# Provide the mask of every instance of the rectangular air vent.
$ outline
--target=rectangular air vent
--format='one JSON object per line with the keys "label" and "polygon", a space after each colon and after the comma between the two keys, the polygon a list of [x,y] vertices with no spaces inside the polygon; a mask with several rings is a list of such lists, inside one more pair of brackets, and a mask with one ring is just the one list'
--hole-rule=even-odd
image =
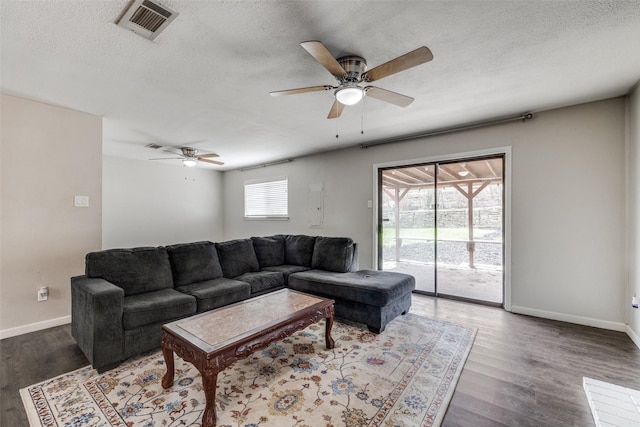
{"label": "rectangular air vent", "polygon": [[145,0],[135,0],[118,22],[118,25],[134,32],[150,40],[152,40],[167,27],[170,22],[179,14],[157,1]]}

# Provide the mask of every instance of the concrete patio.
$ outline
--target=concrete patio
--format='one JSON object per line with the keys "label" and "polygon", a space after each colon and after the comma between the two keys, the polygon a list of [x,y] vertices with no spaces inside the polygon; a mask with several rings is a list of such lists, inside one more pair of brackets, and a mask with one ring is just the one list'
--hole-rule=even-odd
{"label": "concrete patio", "polygon": [[[438,264],[437,282],[438,286],[438,293],[459,297],[499,304],[503,304],[503,269],[495,266],[478,265],[474,268],[462,265],[456,265]],[[383,269],[387,271],[394,271],[413,275],[416,279],[416,290],[434,293],[434,264],[421,263],[400,261],[401,262],[385,262]]]}

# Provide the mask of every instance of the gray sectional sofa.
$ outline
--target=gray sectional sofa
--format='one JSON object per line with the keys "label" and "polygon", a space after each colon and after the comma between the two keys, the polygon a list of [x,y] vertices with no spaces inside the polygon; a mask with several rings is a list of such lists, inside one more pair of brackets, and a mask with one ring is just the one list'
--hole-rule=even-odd
{"label": "gray sectional sofa", "polygon": [[286,287],[305,292],[334,299],[336,316],[367,324],[370,330],[379,334],[393,317],[407,312],[411,304],[411,293],[415,286],[414,277],[404,274],[367,270],[357,271],[357,245],[349,238],[296,235],[278,235],[220,242],[198,242],[159,247],[103,250],[86,254],[85,275],[71,278],[72,313],[72,335],[94,368],[102,371],[114,367],[127,358],[159,347],[163,324]]}

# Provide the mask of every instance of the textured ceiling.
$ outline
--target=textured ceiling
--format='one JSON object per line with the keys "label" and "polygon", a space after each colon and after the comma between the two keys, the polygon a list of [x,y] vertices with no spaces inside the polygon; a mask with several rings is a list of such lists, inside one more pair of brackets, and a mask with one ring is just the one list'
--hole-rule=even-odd
{"label": "textured ceiling", "polygon": [[[541,1],[444,1],[165,1],[181,15],[152,42],[114,24],[130,3],[126,1],[1,1],[1,84],[2,92],[104,116],[104,154],[143,159],[159,156],[145,144],[184,145],[219,153],[226,166],[205,166],[225,170],[397,136],[623,95],[640,79],[640,2]],[[367,97],[364,104],[346,108],[340,120],[326,120],[333,99],[330,91],[271,98],[270,91],[317,85],[334,85],[336,80],[299,45],[305,40],[321,40],[335,57],[350,54],[364,56],[370,68],[424,45],[435,54],[431,62],[375,82],[377,86],[414,97],[415,102],[405,109]]]}

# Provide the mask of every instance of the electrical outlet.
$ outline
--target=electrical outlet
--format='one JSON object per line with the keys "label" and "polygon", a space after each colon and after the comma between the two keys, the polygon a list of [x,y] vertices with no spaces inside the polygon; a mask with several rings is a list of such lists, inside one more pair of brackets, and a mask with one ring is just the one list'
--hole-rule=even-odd
{"label": "electrical outlet", "polygon": [[640,308],[639,307],[638,302],[638,298],[634,295],[632,298],[632,307],[636,309]]}
{"label": "electrical outlet", "polygon": [[37,295],[37,301],[40,302],[45,301],[48,299],[49,293],[49,288],[46,286],[39,288]]}

